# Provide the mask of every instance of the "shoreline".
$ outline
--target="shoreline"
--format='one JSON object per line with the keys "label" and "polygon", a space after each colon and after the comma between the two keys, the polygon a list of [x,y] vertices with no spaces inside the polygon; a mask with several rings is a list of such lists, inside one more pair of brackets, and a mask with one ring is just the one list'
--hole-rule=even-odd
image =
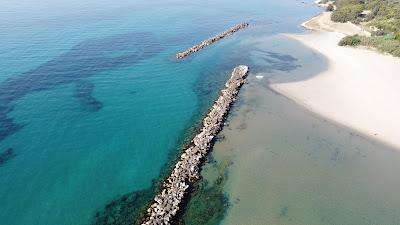
{"label": "shoreline", "polygon": [[[242,89],[241,98],[244,104],[237,108],[229,119],[229,125],[220,133],[226,138],[215,143],[212,155],[217,164],[230,163],[224,190],[229,197],[231,205],[221,223],[225,225],[248,224],[283,224],[290,225],[307,224],[311,225],[332,224],[364,224],[366,220],[368,224],[396,224],[392,221],[398,221],[399,198],[395,198],[399,185],[396,173],[400,156],[396,150],[385,144],[371,139],[359,132],[331,121],[313,113],[284,96],[277,94],[270,89],[266,80],[257,80],[254,76],[249,79],[249,84]],[[203,177],[211,183],[216,179],[216,166],[209,162],[202,171]],[[382,216],[381,211],[389,212]],[[294,70],[290,75],[297,75]]]}
{"label": "shoreline", "polygon": [[[371,36],[371,33],[365,30],[361,27],[351,22],[341,23],[334,22],[330,19],[332,12],[323,12],[318,15],[302,23],[301,26],[309,30],[315,31],[319,31],[334,32],[341,33],[345,35],[352,35]],[[323,7],[325,6],[321,6],[319,7]]]}
{"label": "shoreline", "polygon": [[396,75],[396,71],[400,71],[400,60],[392,56],[361,48],[339,47],[338,43],[345,35],[354,34],[369,35],[352,23],[339,24],[331,21],[329,12],[325,12],[301,24],[312,32],[304,34],[288,34],[286,35],[319,53],[328,61],[328,69],[309,79],[295,82],[281,83],[276,83],[269,85],[273,90],[289,98],[296,103],[321,116],[356,130],[372,138],[400,149],[400,141],[398,137],[400,130],[400,102],[400,93],[397,88],[400,84],[400,76]]}

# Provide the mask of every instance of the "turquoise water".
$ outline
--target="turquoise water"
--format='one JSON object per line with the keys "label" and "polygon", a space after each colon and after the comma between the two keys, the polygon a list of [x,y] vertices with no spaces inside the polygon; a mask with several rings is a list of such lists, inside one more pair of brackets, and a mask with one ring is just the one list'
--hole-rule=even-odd
{"label": "turquoise water", "polygon": [[[2,225],[64,225],[92,224],[96,213],[100,211],[109,203],[125,194],[152,189],[152,182],[158,179],[168,162],[179,150],[179,146],[216,96],[222,84],[235,64],[246,63],[250,50],[244,44],[239,50],[236,44],[251,36],[301,31],[298,24],[319,10],[311,5],[289,0],[279,1],[229,1],[225,0],[196,2],[180,1],[136,0],[112,2],[106,1],[67,1],[63,0],[35,2],[26,0],[18,1],[4,0],[0,9],[0,145],[0,219]],[[181,62],[174,59],[174,54],[241,21],[250,21],[254,26]]]}

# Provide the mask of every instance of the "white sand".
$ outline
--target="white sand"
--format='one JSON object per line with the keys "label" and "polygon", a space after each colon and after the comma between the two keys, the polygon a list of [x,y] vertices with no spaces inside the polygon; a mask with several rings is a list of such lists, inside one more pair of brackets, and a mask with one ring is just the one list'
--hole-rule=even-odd
{"label": "white sand", "polygon": [[[328,59],[328,69],[307,80],[289,83],[271,84],[271,88],[313,111],[318,114],[359,131],[395,147],[400,149],[400,59],[365,49],[360,49],[338,46],[337,44],[344,34],[337,32],[330,32],[326,30],[335,30],[335,26],[325,27],[324,19],[322,15],[323,20],[314,24],[307,23],[312,29],[317,30],[309,34],[289,36],[320,53]],[[317,24],[324,24],[322,28]]]}

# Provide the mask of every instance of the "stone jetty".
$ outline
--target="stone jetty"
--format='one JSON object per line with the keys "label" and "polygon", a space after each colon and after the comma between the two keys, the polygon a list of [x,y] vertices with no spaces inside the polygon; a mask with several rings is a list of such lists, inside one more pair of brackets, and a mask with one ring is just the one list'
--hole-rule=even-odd
{"label": "stone jetty", "polygon": [[176,58],[181,59],[186,57],[216,42],[226,37],[231,35],[236,32],[249,26],[249,23],[241,23],[213,37],[203,41],[200,43],[182,52],[176,54]]}
{"label": "stone jetty", "polygon": [[176,164],[170,176],[164,182],[160,193],[154,197],[154,202],[147,210],[147,214],[142,225],[169,225],[172,218],[178,212],[180,204],[190,183],[199,179],[199,168],[201,161],[206,155],[210,149],[214,138],[223,127],[223,122],[241,87],[244,83],[249,70],[248,66],[241,65],[234,68],[230,78],[226,83],[224,88],[207,115],[203,120],[203,124],[202,128],[199,132],[193,139],[190,146],[182,154],[179,161]]}

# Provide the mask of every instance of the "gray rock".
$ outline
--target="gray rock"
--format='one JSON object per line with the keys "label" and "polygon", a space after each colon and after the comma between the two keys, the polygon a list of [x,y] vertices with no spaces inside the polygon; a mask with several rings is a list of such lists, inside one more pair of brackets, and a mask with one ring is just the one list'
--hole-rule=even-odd
{"label": "gray rock", "polygon": [[[210,145],[216,135],[222,128],[224,124],[223,120],[229,111],[231,105],[235,100],[240,88],[244,83],[249,70],[247,66],[242,65],[236,67],[233,71],[230,79],[226,82],[225,89],[221,91],[221,94],[203,121],[203,127],[200,133],[195,136],[192,141],[193,146],[186,149],[175,166],[170,176],[164,181],[163,188],[159,194],[153,198],[155,202],[147,209],[147,216],[141,225],[160,224],[169,225],[171,220],[176,214],[179,209],[179,205],[182,200],[190,182],[195,182],[199,177],[199,166],[201,161],[210,149]],[[220,34],[222,38],[227,35]]]}
{"label": "gray rock", "polygon": [[249,26],[249,23],[242,23],[237,25],[225,31],[224,32],[213,37],[203,41],[200,43],[182,52],[176,54],[176,58],[181,59],[186,57],[220,40],[235,33],[236,32]]}

